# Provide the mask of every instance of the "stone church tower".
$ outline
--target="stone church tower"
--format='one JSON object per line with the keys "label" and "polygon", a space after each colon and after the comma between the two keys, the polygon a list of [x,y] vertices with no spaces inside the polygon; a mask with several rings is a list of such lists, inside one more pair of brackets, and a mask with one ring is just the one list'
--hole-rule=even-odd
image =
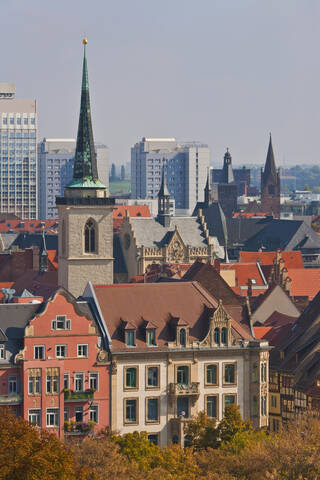
{"label": "stone church tower", "polygon": [[80,113],[75,156],[73,176],[72,180],[64,192],[64,196],[56,198],[59,220],[58,267],[58,283],[76,297],[81,296],[88,281],[94,284],[113,284],[113,211],[114,199],[109,198],[107,188],[98,179],[97,163],[95,152],[90,107],[89,90],[86,51],[87,40],[83,39],[84,51]]}
{"label": "stone church tower", "polygon": [[277,171],[276,169],[273,150],[272,144],[271,133],[270,138],[268,150],[267,157],[264,169],[261,170],[261,212],[266,212],[274,216],[274,218],[280,218],[280,170]]}

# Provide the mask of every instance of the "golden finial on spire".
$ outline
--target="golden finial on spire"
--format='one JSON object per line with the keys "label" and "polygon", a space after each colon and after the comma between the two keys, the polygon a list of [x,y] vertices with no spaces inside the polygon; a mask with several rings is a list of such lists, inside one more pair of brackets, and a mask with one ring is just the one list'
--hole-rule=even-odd
{"label": "golden finial on spire", "polygon": [[86,37],[84,37],[82,42],[85,46],[88,42],[88,41]]}

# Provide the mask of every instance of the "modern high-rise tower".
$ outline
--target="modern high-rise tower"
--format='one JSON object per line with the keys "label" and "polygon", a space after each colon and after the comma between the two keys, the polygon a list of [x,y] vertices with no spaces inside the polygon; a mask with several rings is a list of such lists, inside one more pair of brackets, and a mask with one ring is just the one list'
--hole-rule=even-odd
{"label": "modern high-rise tower", "polygon": [[36,101],[27,99],[15,99],[16,88],[14,83],[0,83],[0,161],[1,165],[0,174],[0,213],[7,213],[14,214],[22,219],[36,219],[38,215],[37,180],[37,116]]}
{"label": "modern high-rise tower", "polygon": [[95,284],[113,284],[113,211],[114,199],[108,198],[108,191],[105,185],[101,183],[98,177],[98,171],[94,145],[90,106],[86,50],[87,39],[83,39],[84,53],[80,113],[72,181],[67,186],[64,192],[64,196],[56,198],[59,220],[58,283],[77,297],[83,293],[86,285],[90,281]]}
{"label": "modern high-rise tower", "polygon": [[204,200],[203,194],[207,178],[207,172],[210,165],[210,150],[208,145],[202,144],[196,142],[183,144],[179,144],[175,138],[144,138],[140,142],[135,144],[131,151],[131,197],[139,199],[156,199],[161,185],[161,174],[164,166],[166,171],[167,186],[171,197],[175,200],[176,213],[191,214],[197,202]]}

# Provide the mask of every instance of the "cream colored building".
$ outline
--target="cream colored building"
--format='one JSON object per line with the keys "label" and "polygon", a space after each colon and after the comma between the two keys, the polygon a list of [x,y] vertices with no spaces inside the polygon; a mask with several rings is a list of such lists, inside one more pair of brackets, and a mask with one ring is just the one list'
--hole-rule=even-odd
{"label": "cream colored building", "polygon": [[238,403],[243,418],[252,420],[254,427],[268,427],[268,368],[269,348],[267,343],[253,338],[249,325],[230,316],[222,305],[196,282],[175,282],[168,283],[132,284],[106,287],[87,285],[84,296],[94,301],[105,332],[112,363],[111,372],[111,428],[121,434],[137,431],[147,431],[150,440],[163,446],[173,442],[184,443],[184,424],[197,413],[204,410],[218,421],[222,419],[225,406],[231,403]]}

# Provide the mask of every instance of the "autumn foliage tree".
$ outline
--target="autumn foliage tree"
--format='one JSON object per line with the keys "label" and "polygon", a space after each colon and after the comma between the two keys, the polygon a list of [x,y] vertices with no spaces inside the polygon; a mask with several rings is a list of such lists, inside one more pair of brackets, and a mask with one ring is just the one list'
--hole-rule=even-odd
{"label": "autumn foliage tree", "polygon": [[32,426],[22,418],[18,418],[11,414],[9,410],[5,409],[0,409],[0,480],[75,480],[74,461],[71,453],[67,447],[63,443],[58,440],[56,436],[45,431],[40,431],[36,428]]}

